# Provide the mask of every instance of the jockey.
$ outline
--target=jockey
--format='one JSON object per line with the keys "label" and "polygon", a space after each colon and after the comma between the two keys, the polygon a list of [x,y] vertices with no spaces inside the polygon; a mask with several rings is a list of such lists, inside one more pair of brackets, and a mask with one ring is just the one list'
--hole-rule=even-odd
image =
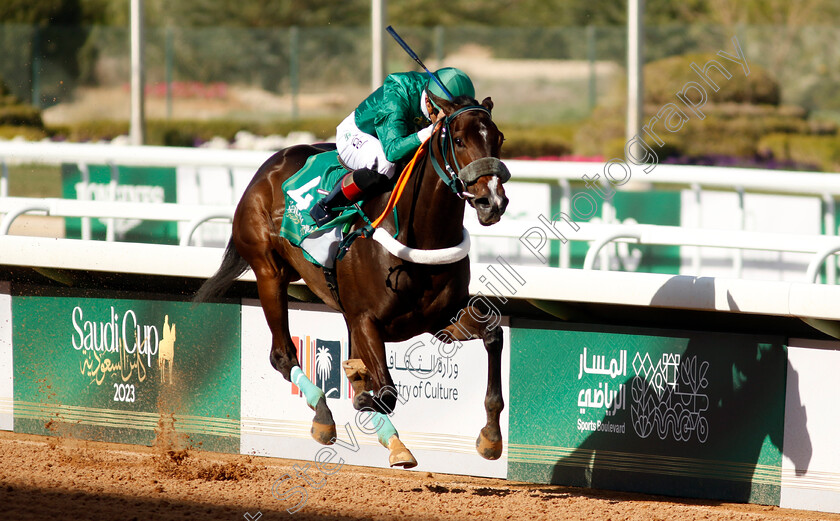
{"label": "jockey", "polygon": [[[395,170],[395,164],[411,156],[423,142],[431,136],[435,123],[443,117],[442,109],[432,98],[449,98],[439,85],[426,74],[417,72],[394,73],[387,77],[383,85],[362,102],[346,119],[337,126],[336,137],[337,150],[341,161],[350,170],[327,196],[313,207],[310,214],[319,227],[334,219],[336,215],[334,208],[349,205],[362,199],[376,190],[393,177]],[[471,79],[462,71],[455,68],[442,68],[434,73],[453,97],[464,96],[475,97],[475,91]]]}

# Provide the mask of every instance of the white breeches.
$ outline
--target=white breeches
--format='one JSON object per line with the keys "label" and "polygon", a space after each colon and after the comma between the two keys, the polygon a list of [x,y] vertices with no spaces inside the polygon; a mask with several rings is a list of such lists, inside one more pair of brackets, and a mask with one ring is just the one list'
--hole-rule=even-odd
{"label": "white breeches", "polygon": [[394,175],[395,169],[394,163],[387,160],[381,142],[375,137],[360,130],[355,123],[355,112],[351,112],[349,116],[338,125],[336,131],[336,143],[339,156],[346,166],[354,170],[362,168],[369,168],[373,166],[375,160],[378,160],[378,172],[390,178]]}

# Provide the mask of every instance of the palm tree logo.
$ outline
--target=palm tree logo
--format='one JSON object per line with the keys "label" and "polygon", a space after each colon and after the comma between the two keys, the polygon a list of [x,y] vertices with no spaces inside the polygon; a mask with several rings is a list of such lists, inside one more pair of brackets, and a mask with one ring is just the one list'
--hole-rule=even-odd
{"label": "palm tree logo", "polygon": [[316,371],[321,384],[321,388],[325,391],[326,382],[330,375],[332,364],[332,355],[325,346],[322,346],[317,349],[315,360]]}

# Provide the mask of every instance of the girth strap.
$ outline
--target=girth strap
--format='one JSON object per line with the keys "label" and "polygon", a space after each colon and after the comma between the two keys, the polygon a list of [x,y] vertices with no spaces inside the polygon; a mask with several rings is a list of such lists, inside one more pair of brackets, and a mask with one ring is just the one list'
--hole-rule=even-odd
{"label": "girth strap", "polygon": [[343,306],[340,299],[339,288],[337,280],[337,273],[335,268],[331,268],[323,267],[323,270],[327,287],[330,291],[340,310],[343,311]]}

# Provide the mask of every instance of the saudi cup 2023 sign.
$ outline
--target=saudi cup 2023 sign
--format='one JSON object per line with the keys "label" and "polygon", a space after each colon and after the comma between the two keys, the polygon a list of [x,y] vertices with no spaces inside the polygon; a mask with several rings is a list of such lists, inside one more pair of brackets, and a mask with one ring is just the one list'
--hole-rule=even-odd
{"label": "saudi cup 2023 sign", "polygon": [[238,452],[240,363],[240,328],[239,307],[234,304],[207,304],[193,309],[191,303],[134,299],[16,296],[13,300],[13,330],[15,378],[15,431],[41,434],[57,434],[89,439],[147,444],[152,442],[165,424],[205,449]]}

